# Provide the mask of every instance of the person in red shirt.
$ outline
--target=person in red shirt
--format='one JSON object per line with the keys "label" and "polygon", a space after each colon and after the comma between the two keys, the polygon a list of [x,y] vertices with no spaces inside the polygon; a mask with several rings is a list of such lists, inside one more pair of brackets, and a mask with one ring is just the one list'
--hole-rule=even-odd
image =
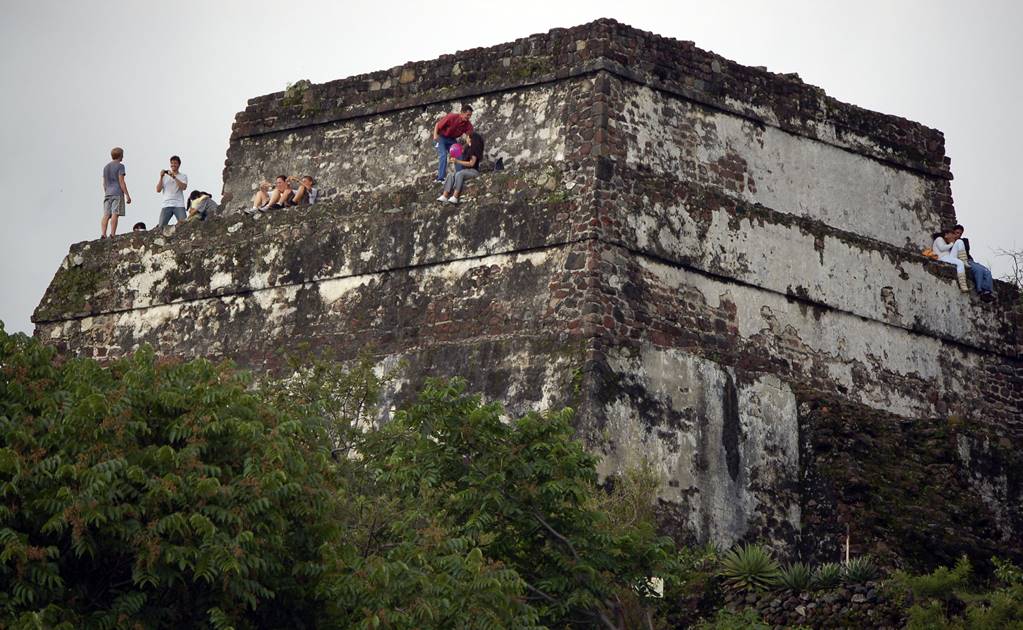
{"label": "person in red shirt", "polygon": [[468,105],[463,105],[459,113],[450,113],[441,118],[435,125],[432,135],[438,155],[439,161],[438,172],[436,182],[444,183],[446,175],[448,155],[451,145],[455,143],[459,137],[473,133],[473,127],[470,121],[473,111],[472,107]]}

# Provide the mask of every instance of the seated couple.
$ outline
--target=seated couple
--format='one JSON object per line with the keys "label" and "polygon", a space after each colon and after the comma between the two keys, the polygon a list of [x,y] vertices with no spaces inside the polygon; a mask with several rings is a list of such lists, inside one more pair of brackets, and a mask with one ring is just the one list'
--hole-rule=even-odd
{"label": "seated couple", "polygon": [[195,219],[204,220],[208,218],[213,214],[218,211],[219,205],[212,200],[210,193],[196,190],[191,193],[188,200],[187,220],[191,220]]}
{"label": "seated couple", "polygon": [[447,169],[442,196],[438,197],[438,201],[458,204],[465,180],[477,177],[480,173],[480,166],[484,157],[484,140],[478,132],[473,131],[466,135],[468,143],[464,150],[455,150],[458,145],[453,145],[451,155],[448,162],[456,165],[456,169]]}
{"label": "seated couple", "polygon": [[318,196],[318,190],[315,186],[315,181],[312,177],[307,175],[302,177],[296,190],[292,189],[287,176],[278,175],[272,192],[268,181],[261,182],[259,188],[252,198],[252,207],[245,211],[250,214],[275,209],[294,206],[307,206],[316,203]]}
{"label": "seated couple", "polygon": [[964,228],[961,224],[933,234],[934,241],[931,248],[937,260],[955,265],[957,272],[957,281],[961,291],[966,293],[969,289],[966,281],[966,270],[970,271],[974,281],[976,291],[982,299],[988,300],[993,299],[993,284],[990,270],[973,259],[969,252],[970,248],[968,239],[963,238]]}

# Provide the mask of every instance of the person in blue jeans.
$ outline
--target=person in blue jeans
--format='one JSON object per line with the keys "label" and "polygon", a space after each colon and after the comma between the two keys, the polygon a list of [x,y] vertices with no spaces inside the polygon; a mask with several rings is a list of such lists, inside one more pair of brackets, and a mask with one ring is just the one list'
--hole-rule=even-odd
{"label": "person in blue jeans", "polygon": [[161,170],[155,192],[163,194],[162,204],[158,224],[161,228],[167,225],[173,216],[179,224],[186,219],[186,206],[183,192],[187,189],[188,181],[187,176],[179,171],[182,159],[174,154],[169,161],[170,169]]}
{"label": "person in blue jeans", "polygon": [[961,256],[969,271],[973,279],[976,291],[982,299],[993,299],[993,283],[991,271],[985,266],[974,260],[970,254],[970,249],[969,240],[961,237],[965,230],[963,225],[955,225],[954,230],[958,237],[963,242],[964,248]]}
{"label": "person in blue jeans", "polygon": [[438,155],[438,170],[436,182],[444,183],[447,171],[447,165],[450,147],[457,142],[458,138],[472,133],[473,127],[470,121],[473,111],[472,107],[468,105],[463,105],[458,113],[450,113],[439,119],[435,125],[432,136]]}

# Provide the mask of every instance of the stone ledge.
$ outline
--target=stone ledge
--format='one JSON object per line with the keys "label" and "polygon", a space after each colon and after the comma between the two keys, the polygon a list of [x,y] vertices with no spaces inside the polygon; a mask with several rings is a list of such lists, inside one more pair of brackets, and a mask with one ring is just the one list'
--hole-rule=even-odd
{"label": "stone ledge", "polygon": [[[454,207],[414,199],[424,195],[414,189],[328,201],[313,208],[276,211],[255,220],[240,214],[171,229],[172,234],[135,234],[74,246],[33,317],[37,324],[185,302],[347,278],[568,245],[585,239],[623,246],[638,255],[786,297],[816,308],[831,309],[1002,356],[1013,356],[1019,349],[1019,312],[1003,303],[984,303],[958,293],[951,266],[930,261],[917,253],[829,227],[818,221],[736,201],[720,191],[684,182],[644,184],[648,177],[629,179],[647,191],[661,190],[676,204],[659,208],[658,196],[645,203],[621,201],[595,225],[585,191],[566,190],[562,181],[551,190],[535,185],[536,177],[550,177],[545,170],[486,176],[476,181],[475,202]],[[758,250],[748,248],[756,240],[787,244],[786,256],[754,260]],[[920,302],[938,296],[952,310],[942,316]],[[1000,284],[998,290],[1012,303],[1012,289]],[[121,262],[111,273],[107,260],[114,256]],[[855,279],[865,268],[870,271],[866,279]],[[507,185],[518,191],[506,200]],[[858,283],[843,289],[843,282]]]}
{"label": "stone ledge", "polygon": [[982,302],[973,291],[964,296],[957,288],[953,266],[926,258],[912,250],[834,228],[817,220],[742,201],[718,188],[622,168],[612,187],[618,197],[602,206],[603,240],[660,261],[753,286],[821,307],[830,308],[934,337],[1011,357],[1023,349],[1023,313],[1018,306],[1020,294],[1010,285],[998,281],[999,302]]}
{"label": "stone ledge", "polygon": [[1023,401],[1023,365],[1017,357],[1000,355],[951,340],[943,339],[823,306],[795,295],[783,294],[640,255],[616,245],[600,245],[598,272],[618,279],[588,299],[586,312],[609,349],[636,342],[648,342],[663,348],[678,348],[754,372],[769,372],[818,390],[856,399],[860,403],[908,417],[929,416],[951,413],[984,422],[1009,418]]}
{"label": "stone ledge", "polygon": [[574,242],[595,233],[589,221],[592,210],[580,201],[586,193],[549,169],[527,169],[512,175],[493,173],[476,179],[467,193],[473,199],[458,206],[434,201],[434,193],[415,188],[329,200],[310,208],[293,208],[271,211],[256,218],[238,213],[175,227],[74,244],[32,317],[36,323],[73,319],[106,312],[117,312],[271,288],[483,257],[489,255],[529,251]]}

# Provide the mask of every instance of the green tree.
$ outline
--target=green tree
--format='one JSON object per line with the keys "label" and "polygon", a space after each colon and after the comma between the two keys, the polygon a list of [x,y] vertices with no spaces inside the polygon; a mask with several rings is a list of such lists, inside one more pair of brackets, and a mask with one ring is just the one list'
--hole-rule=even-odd
{"label": "green tree", "polygon": [[[434,382],[421,393],[419,400],[380,430],[366,433],[358,446],[359,458],[351,464],[363,470],[356,477],[376,484],[363,498],[389,497],[387,508],[376,507],[371,520],[379,523],[385,511],[387,526],[354,528],[373,537],[361,543],[378,549],[405,539],[413,531],[417,540],[432,538],[479,552],[478,558],[517,577],[527,603],[545,626],[620,627],[625,600],[644,590],[648,577],[668,570],[671,542],[657,535],[651,519],[640,519],[620,527],[609,520],[597,482],[595,460],[572,436],[571,411],[529,415],[507,422],[497,404],[482,404],[478,397],[466,394],[463,381]],[[406,555],[423,542],[401,552]]]}
{"label": "green tree", "polygon": [[304,628],[502,628],[625,626],[626,612],[651,624],[647,577],[668,573],[674,553],[668,541],[657,536],[645,504],[635,491],[608,498],[596,483],[595,461],[573,437],[569,411],[506,420],[499,405],[484,405],[458,381],[431,384],[410,407],[381,429],[367,421],[381,387],[365,359],[349,370],[331,363],[300,370],[286,381],[258,386],[228,365],[160,360],[148,348],[104,366],[87,359],[64,360],[33,339],[5,334],[0,325],[0,627],[25,628]]}
{"label": "green tree", "polygon": [[324,572],[321,543],[337,537],[338,506],[328,450],[309,446],[322,441],[307,426],[274,410],[249,391],[249,382],[226,365],[158,360],[149,349],[104,367],[91,360],[59,361],[50,349],[22,335],[8,336],[0,329],[0,624],[15,627],[115,628],[130,627],[313,627],[325,604],[311,587]]}

